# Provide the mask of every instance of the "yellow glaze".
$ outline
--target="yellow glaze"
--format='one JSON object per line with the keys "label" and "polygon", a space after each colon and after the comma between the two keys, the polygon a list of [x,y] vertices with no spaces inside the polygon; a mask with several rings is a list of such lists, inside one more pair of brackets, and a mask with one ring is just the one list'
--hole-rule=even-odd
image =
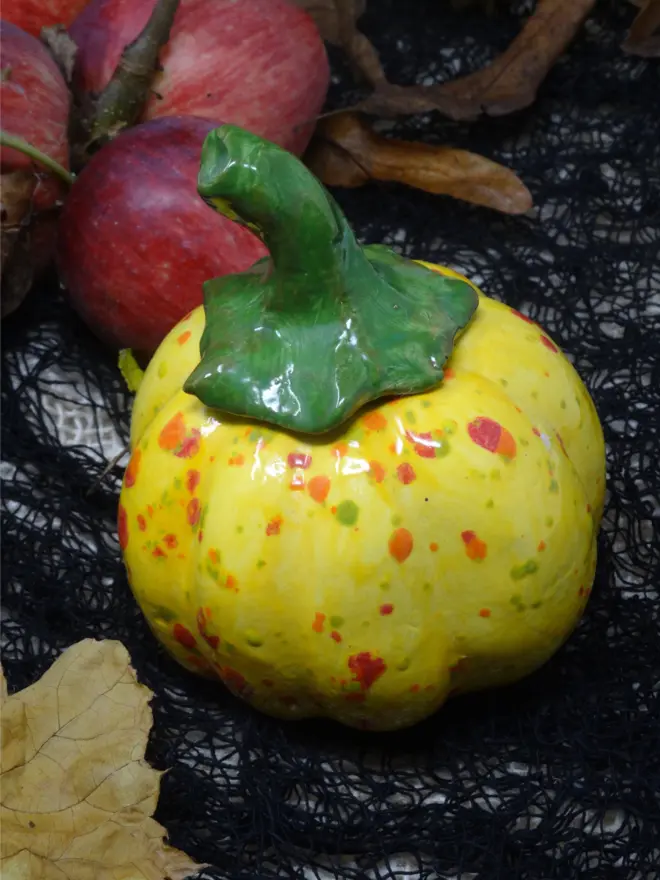
{"label": "yellow glaze", "polygon": [[457,343],[441,386],[430,393],[387,401],[362,413],[340,433],[322,439],[289,435],[209,410],[180,389],[197,361],[204,318],[201,307],[181,322],[160,345],[137,392],[132,423],[132,453],[121,494],[118,529],[132,589],[156,636],[186,669],[220,677],[231,690],[268,714],[288,718],[324,715],[356,727],[383,730],[410,726],[436,710],[452,694],[515,681],[544,663],[570,634],[584,610],[592,583],[604,491],[604,446],[600,424],[591,398],[570,363],[537,325],[505,306],[480,294],[478,312]]}

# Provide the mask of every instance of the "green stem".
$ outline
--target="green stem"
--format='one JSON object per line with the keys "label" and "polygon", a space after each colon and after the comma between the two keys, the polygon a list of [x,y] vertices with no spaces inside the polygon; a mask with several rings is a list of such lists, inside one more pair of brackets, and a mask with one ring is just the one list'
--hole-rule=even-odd
{"label": "green stem", "polygon": [[269,248],[272,258],[258,262],[251,270],[206,282],[204,289],[206,325],[200,341],[201,361],[184,384],[184,391],[196,395],[205,405],[270,423],[294,432],[321,433],[338,427],[368,402],[383,396],[419,393],[439,385],[457,332],[471,319],[479,299],[469,283],[441,276],[378,245],[361,248],[336,202],[300,160],[273,144],[235,126],[225,125],[208,134],[204,144],[198,181],[199,194],[217,210],[257,232]]}
{"label": "green stem", "polygon": [[22,153],[40,164],[58,176],[71,187],[76,177],[56,161],[23,139],[0,130],[0,146],[12,148]]}

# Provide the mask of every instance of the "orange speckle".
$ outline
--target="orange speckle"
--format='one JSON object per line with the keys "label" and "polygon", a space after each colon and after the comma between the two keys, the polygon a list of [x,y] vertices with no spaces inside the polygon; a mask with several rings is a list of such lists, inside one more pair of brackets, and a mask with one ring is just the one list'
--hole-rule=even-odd
{"label": "orange speckle", "polygon": [[283,521],[282,517],[278,515],[269,521],[266,528],[266,535],[268,536],[279,535],[281,527]]}
{"label": "orange speckle", "polygon": [[191,336],[191,331],[186,329],[181,335],[177,337],[177,341],[179,345],[184,345],[188,340]]}
{"label": "orange speckle", "polygon": [[160,432],[158,440],[159,445],[163,450],[170,451],[179,447],[185,438],[186,428],[182,412],[177,412],[166,424]]}
{"label": "orange speckle", "polygon": [[215,461],[215,456],[213,455],[209,457],[209,462],[212,463]]}
{"label": "orange speckle", "polygon": [[390,555],[400,563],[403,563],[411,554],[413,547],[413,536],[406,528],[399,528],[394,531],[391,536],[388,543]]}
{"label": "orange speckle", "polygon": [[384,604],[380,606],[380,612],[381,616],[386,616],[391,614],[394,610],[394,606],[391,604]]}
{"label": "orange speckle", "polygon": [[397,453],[397,449],[396,444],[397,443],[393,442],[388,446],[388,450],[391,454],[396,455]]}
{"label": "orange speckle", "polygon": [[208,551],[208,556],[210,560],[214,565],[218,565],[218,554],[216,549],[212,548],[211,547]]}
{"label": "orange speckle", "polygon": [[239,453],[232,456],[228,461],[229,466],[243,466],[245,462],[245,457]]}
{"label": "orange speckle", "polygon": [[331,512],[332,514],[336,514],[337,510],[337,508],[336,506],[332,506],[331,508]]}
{"label": "orange speckle", "polygon": [[348,445],[345,443],[339,443],[332,449],[332,453],[335,457],[340,458],[346,455],[348,451]]}
{"label": "orange speckle", "polygon": [[316,612],[314,620],[312,624],[312,630],[317,633],[323,633],[324,623],[326,615],[320,612]]}
{"label": "orange speckle", "polygon": [[479,612],[479,616],[483,618],[489,618],[491,615],[491,610],[487,608],[482,608]]}
{"label": "orange speckle", "polygon": [[152,551],[152,556],[156,557],[157,558],[162,557],[166,557],[166,553],[158,546]]}
{"label": "orange speckle", "polygon": [[291,481],[290,486],[291,491],[297,491],[304,490],[305,486],[305,480],[303,474],[294,474]]}
{"label": "orange speckle", "polygon": [[431,542],[429,546],[429,549],[434,553],[438,551],[439,547],[439,545],[435,542]]}
{"label": "orange speckle", "polygon": [[331,631],[330,636],[335,642],[339,643],[343,640],[342,639],[341,635],[336,631]]}
{"label": "orange speckle", "polygon": [[186,478],[186,486],[189,492],[192,494],[200,481],[201,475],[199,471],[195,470],[188,470]]}
{"label": "orange speckle", "polygon": [[236,577],[231,574],[229,574],[226,579],[225,583],[227,588],[231,589],[235,589],[237,586],[237,581]]}
{"label": "orange speckle", "polygon": [[542,552],[546,549],[546,545],[545,541],[541,540],[538,545],[537,548],[537,552]]}
{"label": "orange speckle", "polygon": [[408,485],[416,479],[416,474],[414,469],[408,462],[404,462],[397,466],[397,477],[404,485]]}
{"label": "orange speckle", "polygon": [[472,531],[462,531],[461,537],[465,545],[465,549],[467,557],[474,561],[480,561],[486,558],[487,554],[487,544],[482,540]]}
{"label": "orange speckle", "polygon": [[150,518],[153,518],[154,512],[153,506],[148,504],[147,511]]}
{"label": "orange speckle", "polygon": [[166,546],[170,549],[176,549],[178,545],[178,541],[175,535],[170,533],[165,535],[163,539]]}
{"label": "orange speckle", "polygon": [[314,501],[321,503],[326,499],[329,493],[331,485],[330,479],[327,476],[319,475],[314,477],[310,480],[307,488],[309,494]]}
{"label": "orange speckle", "polygon": [[368,430],[377,431],[384,429],[387,425],[387,420],[377,409],[365,415],[363,419],[363,423]]}
{"label": "orange speckle", "polygon": [[141,456],[141,451],[138,447],[133,453],[126,469],[124,477],[124,486],[128,488],[132,487],[135,483],[139,471]]}
{"label": "orange speckle", "polygon": [[413,693],[415,693],[419,692],[420,688],[420,685],[418,684],[414,684],[410,687],[410,691]]}
{"label": "orange speckle", "polygon": [[142,532],[146,530],[146,521],[144,516],[140,514],[137,515],[137,520],[139,528]]}
{"label": "orange speckle", "polygon": [[455,371],[450,367],[444,369],[444,378],[447,379],[451,379],[455,378]]}
{"label": "orange speckle", "polygon": [[185,554],[181,553],[179,553],[178,555],[177,553],[177,558],[181,560],[185,560],[186,558]]}
{"label": "orange speckle", "polygon": [[379,462],[375,461],[370,461],[369,464],[370,471],[376,483],[380,483],[384,480],[385,476],[385,468]]}

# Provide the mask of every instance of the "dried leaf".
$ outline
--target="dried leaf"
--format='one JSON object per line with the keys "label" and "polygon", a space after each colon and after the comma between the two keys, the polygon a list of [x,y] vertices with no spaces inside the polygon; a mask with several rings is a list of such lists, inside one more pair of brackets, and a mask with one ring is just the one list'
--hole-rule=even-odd
{"label": "dried leaf", "polygon": [[363,13],[366,7],[366,0],[327,0],[294,0],[296,5],[306,10],[314,20],[323,39],[337,46],[341,43],[340,28],[340,15],[344,26],[348,18],[352,19],[353,24]]}
{"label": "dried leaf", "polygon": [[153,693],[138,683],[125,647],[117,641],[84,640],[67,649],[36,684],[6,698],[2,706],[1,785],[2,840],[0,846],[0,874],[4,880],[159,880],[181,880],[200,869],[188,857],[164,844],[165,830],[151,818],[157,803],[161,774],[145,763],[144,754],[153,718],[149,704]]}
{"label": "dried leaf", "polygon": [[54,59],[60,68],[67,84],[71,85],[76,57],[78,50],[77,45],[69,35],[66,29],[63,25],[55,25],[42,28],[40,36],[41,40],[45,43]]}
{"label": "dried leaf", "polygon": [[506,51],[493,62],[481,70],[449,82],[435,85],[402,87],[382,81],[372,94],[354,108],[372,114],[383,116],[408,115],[436,110],[455,120],[474,119],[483,113],[494,116],[506,114],[525,107],[534,101],[538,88],[552,66],[575,35],[594,4],[596,0],[539,0],[535,11]]}
{"label": "dried leaf", "polygon": [[482,156],[464,150],[385,138],[375,133],[356,115],[347,113],[326,118],[319,123],[315,138],[305,158],[312,171],[328,186],[360,187],[370,179],[399,182],[435,194],[442,194],[511,214],[524,213],[532,207],[532,195],[513,171]]}
{"label": "dried leaf", "polygon": [[641,7],[633,22],[627,37],[622,46],[623,50],[628,53],[642,57],[660,57],[660,0],[643,0],[634,4]]}

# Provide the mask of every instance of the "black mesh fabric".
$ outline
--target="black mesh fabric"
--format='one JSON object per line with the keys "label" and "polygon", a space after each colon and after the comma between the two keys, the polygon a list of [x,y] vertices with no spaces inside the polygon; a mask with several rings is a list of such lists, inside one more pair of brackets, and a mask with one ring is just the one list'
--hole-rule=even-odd
{"label": "black mesh fabric", "polygon": [[[419,880],[568,880],[649,880],[660,877],[660,323],[660,74],[658,64],[624,55],[619,47],[636,9],[630,3],[601,3],[545,82],[536,105],[511,117],[459,125],[433,115],[396,123],[395,134],[471,148],[515,167],[534,195],[535,209],[517,219],[389,184],[336,193],[361,238],[393,244],[407,255],[447,263],[469,274],[485,291],[540,320],[569,353],[590,388],[604,423],[609,459],[609,489],[596,586],[582,624],[560,654],[534,677],[506,690],[457,700],[417,728],[394,735],[361,735],[328,723],[283,724],[261,716],[226,693],[183,672],[159,650],[130,597],[115,535],[115,514],[122,467],[102,472],[127,440],[131,399],[121,383],[112,352],[104,351],[68,308],[56,284],[44,285],[3,328],[2,413],[3,536],[2,658],[12,691],[33,682],[65,647],[84,637],[118,638],[128,647],[141,680],[155,691],[155,722],[148,757],[157,768],[168,768],[156,817],[169,829],[172,844],[212,866],[202,876],[216,880],[415,878]],[[489,21],[475,8],[459,14],[438,0],[373,0],[361,24],[382,55],[390,78],[399,83],[439,81],[477,68],[504,48],[519,26],[518,10]],[[328,106],[345,104],[357,94],[341,59],[333,56],[335,78]]]}

